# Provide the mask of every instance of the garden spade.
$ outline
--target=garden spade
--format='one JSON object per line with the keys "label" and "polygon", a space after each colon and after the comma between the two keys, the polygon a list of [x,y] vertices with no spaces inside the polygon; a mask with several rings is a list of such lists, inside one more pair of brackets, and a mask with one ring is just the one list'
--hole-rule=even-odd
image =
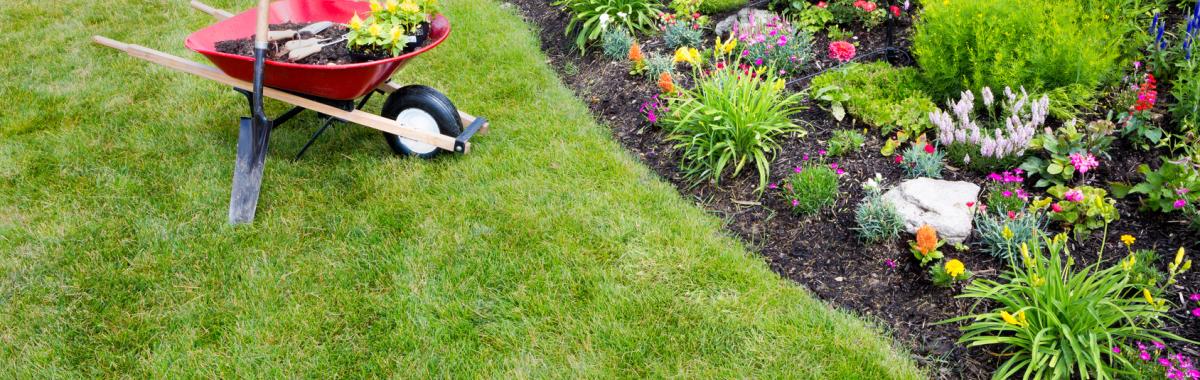
{"label": "garden spade", "polygon": [[254,48],[253,85],[253,93],[249,95],[252,114],[250,118],[243,117],[240,121],[237,151],[230,204],[229,219],[231,224],[245,224],[253,221],[261,188],[262,178],[271,126],[271,122],[265,115],[263,108],[263,81],[265,56],[268,45],[268,26],[269,0],[259,0]]}
{"label": "garden spade", "polygon": [[294,39],[314,36],[334,25],[334,23],[330,21],[324,21],[320,22],[316,22],[298,30],[290,30],[268,31],[268,41],[272,42],[281,40]]}
{"label": "garden spade", "polygon": [[330,42],[320,43],[320,41],[316,41],[315,43],[305,44],[300,47],[293,49],[289,49],[288,54],[288,58],[293,61],[298,61],[321,51],[324,47],[336,44],[348,40],[345,35]]}

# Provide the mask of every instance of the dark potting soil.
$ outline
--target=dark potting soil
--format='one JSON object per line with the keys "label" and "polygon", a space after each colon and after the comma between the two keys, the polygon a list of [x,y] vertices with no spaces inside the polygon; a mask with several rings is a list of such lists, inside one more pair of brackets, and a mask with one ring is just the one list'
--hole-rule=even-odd
{"label": "dark potting soil", "polygon": [[[290,40],[280,40],[269,43],[267,54],[269,60],[301,64],[320,65],[335,65],[359,63],[391,58],[390,54],[386,52],[368,52],[352,51],[347,47],[347,42],[343,41],[323,47],[320,52],[296,61],[290,60],[287,56],[287,52],[283,51],[284,44]],[[225,53],[253,57],[254,35],[245,38],[216,42],[215,47],[217,51]],[[324,39],[329,38],[338,39],[349,31],[347,26],[339,24],[334,25],[315,36]],[[298,30],[312,23],[288,23],[273,24],[269,26],[270,30]],[[418,44],[412,45],[405,49],[405,53],[412,52],[428,43],[428,39],[421,37]],[[428,35],[428,25],[424,24],[420,32],[424,36]]]}
{"label": "dark potting soil", "polygon": [[[753,172],[722,181],[718,187],[708,182],[697,185],[679,172],[679,153],[672,149],[663,131],[648,123],[639,111],[640,106],[659,92],[653,81],[629,76],[626,64],[605,58],[597,50],[581,55],[572,38],[564,32],[570,16],[543,0],[509,0],[530,23],[539,26],[543,49],[566,84],[587,103],[597,120],[612,129],[613,136],[661,177],[674,184],[682,194],[726,221],[728,228],[760,253],[774,271],[809,288],[816,296],[837,307],[882,325],[937,379],[986,379],[1003,359],[995,349],[969,349],[955,343],[960,335],[957,324],[936,324],[941,320],[969,314],[974,302],[954,298],[961,290],[933,287],[927,273],[913,260],[905,241],[879,245],[863,244],[855,234],[854,208],[864,195],[859,184],[879,172],[893,185],[904,175],[891,159],[878,153],[884,141],[874,129],[867,129],[867,145],[860,151],[834,160],[848,173],[841,179],[839,196],[835,206],[810,216],[795,216],[786,202],[774,194],[756,195],[757,177]],[[1071,252],[1082,265],[1095,262],[1103,243],[1109,265],[1125,256],[1118,236],[1130,233],[1138,238],[1136,247],[1157,248],[1164,258],[1158,265],[1163,270],[1177,248],[1183,246],[1200,262],[1198,235],[1173,216],[1139,212],[1136,199],[1124,199],[1117,204],[1122,219],[1110,225],[1105,238],[1098,231],[1089,239],[1072,242]],[[807,137],[784,138],[781,151],[772,164],[772,181],[779,182],[806,153],[816,155],[837,129],[862,129],[867,126],[848,120],[838,123],[815,102],[808,101],[809,109],[794,117],[809,133]],[[1141,152],[1120,140],[1096,174],[1095,186],[1105,187],[1108,182],[1136,182],[1141,179],[1136,170],[1137,165],[1157,162],[1160,152]],[[997,279],[1008,264],[976,250],[960,253],[947,247],[947,254],[962,259],[978,278]],[[1200,340],[1200,319],[1190,317],[1185,309],[1175,309],[1167,329],[1189,339]],[[871,30],[853,29],[860,55],[886,47],[886,27],[880,26]],[[1179,284],[1170,289],[1171,298],[1178,306],[1189,293],[1200,291],[1200,276],[1195,272],[1179,276]],[[837,64],[826,56],[827,37],[818,36],[813,43],[817,61],[795,77],[800,78]],[[896,24],[896,47],[908,51],[911,21],[906,17]],[[946,172],[947,179],[987,184],[985,176],[952,168]],[[644,50],[670,54],[659,35],[641,40]],[[1192,356],[1200,355],[1200,346],[1171,345]],[[887,259],[895,260],[900,266],[890,270],[883,262]],[[712,16],[715,23],[732,13]],[[793,90],[800,90],[808,83],[799,83]],[[899,61],[912,63],[904,54]],[[1096,110],[1101,119],[1106,110]]]}

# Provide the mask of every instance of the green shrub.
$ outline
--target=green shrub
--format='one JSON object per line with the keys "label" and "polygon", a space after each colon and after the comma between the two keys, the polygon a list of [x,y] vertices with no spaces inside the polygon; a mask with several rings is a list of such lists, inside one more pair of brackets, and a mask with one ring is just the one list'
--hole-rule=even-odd
{"label": "green shrub", "polygon": [[1129,360],[1114,352],[1113,347],[1140,341],[1181,340],[1177,335],[1158,329],[1167,317],[1165,303],[1152,297],[1141,296],[1145,288],[1132,282],[1119,264],[1102,270],[1099,263],[1082,269],[1071,265],[1064,234],[1045,240],[1045,249],[1036,243],[1014,260],[1011,271],[1004,272],[998,281],[979,279],[968,285],[959,297],[977,300],[975,307],[992,307],[989,311],[952,319],[944,322],[968,322],[959,341],[969,347],[994,346],[990,350],[1005,360],[993,374],[993,379],[1025,378],[1114,378],[1116,374],[1132,367]]}
{"label": "green shrub", "polygon": [[555,0],[553,5],[562,7],[571,13],[572,17],[566,28],[566,34],[576,33],[576,43],[582,53],[586,51],[588,43],[599,39],[604,31],[611,27],[623,28],[630,32],[641,31],[646,32],[653,30],[663,5],[657,0]]}
{"label": "green shrub", "polygon": [[785,16],[799,29],[815,34],[825,29],[826,25],[834,21],[834,17],[833,13],[829,11],[828,7],[823,8],[814,6],[806,0],[771,0],[770,7]]}
{"label": "green shrub", "polygon": [[782,186],[784,198],[791,204],[794,213],[803,215],[814,214],[824,208],[832,206],[836,201],[838,190],[838,175],[832,168],[816,161],[812,162],[791,175],[785,180]]}
{"label": "green shrub", "polygon": [[676,98],[672,99],[669,112],[663,123],[668,132],[668,140],[674,143],[675,148],[682,150],[681,168],[685,174],[694,178],[707,178],[716,182],[726,174],[737,176],[747,165],[757,168],[761,189],[766,185],[771,160],[780,147],[777,139],[788,133],[803,134],[803,130],[790,120],[790,116],[801,110],[802,94],[786,93],[783,81],[767,73],[756,78],[732,69],[715,70],[706,75],[699,75],[693,88],[685,90]]}
{"label": "green shrub", "polygon": [[1074,188],[1059,185],[1047,189],[1047,193],[1051,197],[1039,198],[1032,203],[1033,207],[1044,210],[1048,213],[1050,220],[1058,222],[1074,232],[1075,238],[1080,239],[1085,237],[1095,230],[1108,227],[1107,225],[1119,219],[1119,213],[1115,206],[1115,200],[1107,196],[1106,190],[1089,186]]}
{"label": "green shrub", "polygon": [[658,81],[662,73],[666,73],[674,75],[674,71],[676,66],[673,57],[652,52],[647,54],[646,61],[646,75],[653,81]]}
{"label": "green shrub", "polygon": [[930,94],[936,99],[947,99],[968,88],[977,89],[986,86],[993,88],[1022,85],[1034,92],[1061,92],[1052,98],[1056,105],[1081,103],[1078,97],[1092,91],[1060,90],[1076,84],[1090,90],[1120,75],[1121,62],[1119,58],[1128,31],[1111,27],[1108,13],[1092,4],[1100,1],[1069,0],[1049,2],[1041,0],[971,0],[973,1],[925,2],[921,19],[915,27],[912,50],[921,68]]}
{"label": "green shrub", "polygon": [[995,257],[1008,260],[1016,258],[1021,244],[1025,243],[1034,244],[1039,244],[1038,237],[1044,236],[1045,218],[1043,213],[1037,210],[1021,211],[1014,211],[1013,217],[1009,217],[1006,213],[1002,214],[978,212],[975,216],[975,227],[979,237],[979,244],[983,251]]}
{"label": "green shrub", "polygon": [[[1171,105],[1170,110],[1178,125],[1181,132],[1200,133],[1200,61],[1200,56],[1192,60],[1181,62],[1177,78],[1173,82],[1171,93],[1175,100]],[[1199,38],[1196,42],[1200,43]]]}
{"label": "green shrub", "polygon": [[703,41],[703,33],[701,29],[695,28],[691,25],[687,23],[678,22],[666,26],[664,32],[664,41],[669,48],[673,50],[682,47],[687,47],[700,48]]}
{"label": "green shrub", "polygon": [[904,229],[904,222],[902,217],[896,209],[893,204],[883,199],[879,189],[867,189],[867,194],[859,204],[855,212],[856,221],[858,225],[856,229],[859,237],[867,243],[873,244],[891,241],[897,238]]}
{"label": "green shrub", "polygon": [[829,87],[839,87],[841,92],[847,96],[844,106],[849,113],[867,125],[878,128],[887,136],[896,131],[903,135],[899,142],[915,140],[916,136],[924,134],[931,126],[928,115],[937,109],[936,105],[921,89],[921,84],[918,72],[911,68],[897,68],[883,62],[865,64],[851,63],[840,69],[832,70],[813,78],[809,87],[811,91]]}
{"label": "green shrub", "polygon": [[704,0],[700,7],[700,12],[707,14],[712,14],[725,12],[735,10],[743,7],[747,4],[747,0]]}
{"label": "green shrub", "polygon": [[830,157],[839,157],[854,152],[859,151],[865,143],[865,136],[858,132],[853,130],[836,130],[827,145],[827,152]]}
{"label": "green shrub", "polygon": [[601,44],[604,55],[615,60],[626,60],[631,47],[634,42],[628,31],[623,28],[612,28],[603,32],[601,40]]}
{"label": "green shrub", "polygon": [[929,144],[915,144],[904,151],[901,156],[902,160],[899,164],[905,173],[906,178],[916,178],[923,177],[941,179],[944,166],[945,153],[935,148]]}

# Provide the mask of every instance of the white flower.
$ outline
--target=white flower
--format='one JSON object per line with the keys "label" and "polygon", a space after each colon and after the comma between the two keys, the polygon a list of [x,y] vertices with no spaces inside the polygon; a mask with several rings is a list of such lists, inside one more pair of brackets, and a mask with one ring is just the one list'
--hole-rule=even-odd
{"label": "white flower", "polygon": [[609,23],[612,17],[608,14],[602,14],[599,18],[600,26],[602,29],[606,29],[606,28]]}
{"label": "white flower", "polygon": [[625,19],[629,18],[628,17],[628,14],[624,12],[620,12],[617,14],[620,18]]}

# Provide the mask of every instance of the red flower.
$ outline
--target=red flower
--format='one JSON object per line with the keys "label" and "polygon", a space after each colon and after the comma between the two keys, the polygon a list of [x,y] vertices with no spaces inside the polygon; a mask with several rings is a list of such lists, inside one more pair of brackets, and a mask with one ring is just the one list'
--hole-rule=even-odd
{"label": "red flower", "polygon": [[890,8],[891,13],[896,17],[900,17],[900,9],[898,6],[894,5],[893,4]]}
{"label": "red flower", "polygon": [[829,57],[842,62],[847,62],[854,58],[856,54],[856,49],[854,45],[845,41],[835,41],[830,43],[829,48]]}
{"label": "red flower", "polygon": [[895,164],[899,164],[903,163],[903,157],[900,155],[896,155],[894,159]]}
{"label": "red flower", "polygon": [[873,11],[877,9],[877,5],[873,2],[861,0],[859,0],[854,3],[854,6],[859,8],[868,13]]}
{"label": "red flower", "polygon": [[1051,205],[1051,208],[1053,212],[1062,212],[1063,210],[1062,206],[1058,203],[1055,203]]}
{"label": "red flower", "polygon": [[967,202],[966,205],[968,208],[973,207],[975,206],[975,202]]}
{"label": "red flower", "polygon": [[820,1],[815,5],[819,8],[825,8],[829,5],[824,1]]}
{"label": "red flower", "polygon": [[1007,214],[1009,218],[1015,220],[1017,216],[1015,212],[1013,211],[1008,211]]}
{"label": "red flower", "polygon": [[929,154],[932,154],[936,152],[936,151],[933,145],[927,143],[924,148],[924,151]]}

